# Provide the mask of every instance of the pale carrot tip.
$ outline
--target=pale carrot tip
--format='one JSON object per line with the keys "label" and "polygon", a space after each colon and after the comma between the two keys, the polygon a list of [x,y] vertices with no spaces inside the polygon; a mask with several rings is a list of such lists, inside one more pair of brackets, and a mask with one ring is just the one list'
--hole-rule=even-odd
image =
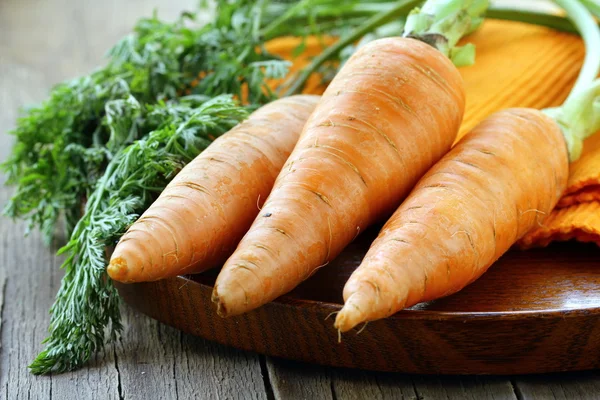
{"label": "pale carrot tip", "polygon": [[129,271],[126,260],[120,257],[111,260],[109,265],[107,268],[107,272],[110,278],[117,281],[124,282],[127,275]]}
{"label": "pale carrot tip", "polygon": [[216,304],[217,308],[216,312],[218,316],[224,318],[228,317],[227,309],[224,303],[220,298],[219,296],[217,287],[215,286],[212,293],[211,297],[211,301]]}
{"label": "pale carrot tip", "polygon": [[353,321],[348,314],[348,310],[344,307],[337,315],[334,323],[334,327],[340,333],[346,332],[352,329],[356,326],[363,321]]}

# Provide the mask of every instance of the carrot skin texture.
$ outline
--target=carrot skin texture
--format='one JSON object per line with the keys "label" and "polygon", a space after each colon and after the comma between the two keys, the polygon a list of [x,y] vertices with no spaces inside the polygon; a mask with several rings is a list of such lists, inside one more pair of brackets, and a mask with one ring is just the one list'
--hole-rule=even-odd
{"label": "carrot skin texture", "polygon": [[568,158],[566,145],[559,127],[552,119],[537,110],[520,108],[500,111],[487,118],[468,134],[422,178],[408,197],[384,226],[360,265],[345,285],[343,294],[345,305],[336,318],[335,327],[344,332],[363,322],[384,318],[420,302],[432,300],[458,291],[479,277],[524,234],[545,220],[566,188],[568,175]]}
{"label": "carrot skin texture", "polygon": [[220,273],[213,292],[213,299],[221,316],[236,315],[260,306],[289,291],[340,253],[343,248],[368,226],[393,212],[422,174],[448,151],[458,131],[463,116],[465,99],[462,78],[452,63],[436,49],[414,39],[388,38],[374,41],[361,48],[346,64],[328,87],[306,125],[299,141],[278,177],[273,190],[262,209],[270,218],[258,217]]}
{"label": "carrot skin texture", "polygon": [[303,126],[318,102],[319,96],[301,95],[278,100],[262,107],[251,115],[248,119],[217,139],[203,152],[179,172],[149,209],[133,224],[121,239],[111,258],[108,273],[112,279],[126,283],[157,280],[181,274],[196,273],[222,264],[231,253],[258,213],[259,202],[266,199],[278,174],[297,141]]}

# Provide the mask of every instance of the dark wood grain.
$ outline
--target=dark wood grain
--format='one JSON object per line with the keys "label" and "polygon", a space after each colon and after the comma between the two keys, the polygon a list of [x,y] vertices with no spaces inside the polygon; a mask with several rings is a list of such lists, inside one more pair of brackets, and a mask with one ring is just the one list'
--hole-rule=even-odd
{"label": "dark wood grain", "polygon": [[474,374],[512,374],[590,369],[600,367],[600,250],[593,245],[565,244],[526,252],[512,251],[496,263],[485,276],[458,294],[411,308],[384,320],[370,323],[360,335],[353,333],[345,334],[340,344],[330,322],[325,320],[331,313],[340,309],[342,287],[348,276],[358,264],[376,230],[374,229],[362,236],[337,259],[288,295],[246,315],[224,319],[217,316],[209,298],[216,272],[176,278],[158,282],[118,286],[123,297],[130,304],[156,319],[190,333],[228,345],[269,355],[335,366],[415,373]]}

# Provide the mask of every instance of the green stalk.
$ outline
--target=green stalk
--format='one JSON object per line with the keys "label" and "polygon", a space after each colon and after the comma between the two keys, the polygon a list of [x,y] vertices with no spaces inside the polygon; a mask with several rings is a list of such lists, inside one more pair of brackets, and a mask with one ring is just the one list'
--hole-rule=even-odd
{"label": "green stalk", "polygon": [[576,82],[569,96],[562,106],[543,110],[548,115],[554,119],[561,128],[566,142],[570,162],[576,161],[581,156],[584,140],[600,130],[600,80],[595,80],[600,70],[600,30],[591,13],[578,0],[555,0],[556,3],[564,9],[579,31],[585,43],[586,53],[583,66]]}
{"label": "green stalk", "polygon": [[579,32],[570,20],[561,16],[526,10],[520,10],[498,7],[490,7],[486,14],[486,18],[512,21],[525,23],[542,26],[556,30],[569,33],[579,34]]}
{"label": "green stalk", "polygon": [[471,43],[461,47],[457,46],[458,40],[477,29],[483,21],[483,17],[489,5],[489,0],[428,0],[420,9],[416,9],[411,12],[407,19],[403,36],[417,39],[429,44],[436,48],[445,55],[451,59],[456,66],[470,65],[474,63],[475,49]]}
{"label": "green stalk", "polygon": [[581,2],[587,7],[590,12],[598,18],[600,18],[600,3],[596,0],[581,0]]}
{"label": "green stalk", "polygon": [[281,36],[290,31],[289,26],[304,26],[309,18],[306,10],[309,9],[314,15],[318,25],[324,22],[336,23],[341,27],[348,26],[346,21],[350,19],[366,19],[381,12],[386,12],[395,6],[396,1],[386,0],[374,2],[366,2],[362,0],[354,4],[347,6],[338,4],[334,5],[323,4],[317,0],[314,5],[310,3],[316,0],[302,0],[291,8],[287,8],[281,4],[280,7],[271,5],[269,9],[269,14],[277,16],[271,19],[261,31],[261,36],[266,40]]}
{"label": "green stalk", "polygon": [[284,95],[289,96],[295,94],[300,93],[305,84],[308,79],[323,63],[336,55],[343,49],[373,30],[385,24],[391,20],[405,14],[417,4],[419,3],[419,0],[399,0],[395,6],[387,11],[376,14],[360,26],[356,28],[346,36],[342,38],[334,44],[326,49],[318,56],[314,58],[308,66],[303,69],[293,83],[286,91]]}
{"label": "green stalk", "polygon": [[292,17],[297,14],[306,7],[306,3],[308,3],[312,0],[301,0],[294,6],[290,8],[284,13],[279,17],[273,21],[263,29],[261,30],[261,34],[263,38],[268,38],[272,37],[273,32],[277,31],[277,29],[285,23]]}
{"label": "green stalk", "polygon": [[[542,12],[527,10],[523,10],[499,6],[490,6],[485,14],[486,19],[495,19],[519,22],[546,27],[555,30],[568,33],[579,34],[579,32],[570,20],[562,16],[549,14]],[[368,18],[380,12],[388,11],[393,5],[390,3],[377,3],[377,4],[361,6],[358,5],[353,9],[343,13],[342,17],[339,12],[327,12],[319,13],[319,22],[338,21],[342,18]],[[306,15],[295,15],[284,21],[288,25],[296,25],[306,21]],[[600,5],[591,0],[585,0],[586,4],[590,11],[600,18]],[[281,35],[277,29],[271,29],[269,35],[263,36],[267,40]],[[280,30],[285,28],[280,27],[283,23],[279,27]]]}
{"label": "green stalk", "polygon": [[569,0],[555,0],[555,2],[567,12],[568,17],[574,24],[584,40],[586,52],[584,63],[574,86],[569,97],[574,95],[595,80],[600,70],[600,31],[593,17],[590,13],[579,1]]}
{"label": "green stalk", "polygon": [[584,89],[572,94],[569,98],[561,107],[545,109],[544,112],[555,120],[561,128],[567,147],[570,162],[574,162],[580,158],[583,148],[583,144],[584,140],[600,131],[600,79],[597,79]]}

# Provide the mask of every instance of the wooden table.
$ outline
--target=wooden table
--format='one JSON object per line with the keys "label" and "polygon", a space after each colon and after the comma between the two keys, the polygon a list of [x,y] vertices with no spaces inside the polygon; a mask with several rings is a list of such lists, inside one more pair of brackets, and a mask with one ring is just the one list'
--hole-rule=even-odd
{"label": "wooden table", "polygon": [[[384,399],[600,399],[600,374],[595,371],[537,376],[463,377],[414,376],[328,368],[274,359],[221,346],[177,331],[124,307],[125,328],[122,341],[97,356],[84,369],[60,375],[37,377],[30,374],[26,366],[42,348],[40,342],[45,337],[49,318],[48,311],[59,285],[62,273],[59,269],[61,260],[53,255],[59,242],[50,249],[44,246],[37,231],[23,239],[24,224],[11,222],[4,218],[0,220],[0,329],[1,333],[0,364],[0,399],[88,399],[245,398],[258,399]],[[195,0],[162,1],[154,0],[103,1],[85,0],[0,0],[0,161],[8,155],[12,138],[4,134],[13,126],[19,107],[39,101],[45,97],[51,85],[66,78],[85,73],[100,63],[105,50],[129,30],[138,17],[150,14],[157,4],[161,16],[173,18],[181,9],[194,6]],[[5,204],[12,190],[3,186],[0,190],[0,203]]]}

